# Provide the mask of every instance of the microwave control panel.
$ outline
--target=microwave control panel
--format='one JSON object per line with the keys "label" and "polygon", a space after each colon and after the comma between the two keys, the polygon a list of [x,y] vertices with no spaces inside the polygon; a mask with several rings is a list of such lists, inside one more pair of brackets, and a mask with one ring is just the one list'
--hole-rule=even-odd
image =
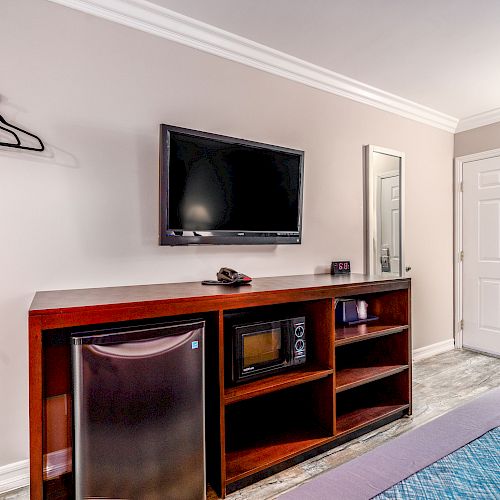
{"label": "microwave control panel", "polygon": [[306,350],[305,327],[305,318],[296,318],[292,320],[293,324],[292,326],[294,334],[292,339],[293,345],[292,354],[293,364],[300,364],[305,362],[306,358]]}

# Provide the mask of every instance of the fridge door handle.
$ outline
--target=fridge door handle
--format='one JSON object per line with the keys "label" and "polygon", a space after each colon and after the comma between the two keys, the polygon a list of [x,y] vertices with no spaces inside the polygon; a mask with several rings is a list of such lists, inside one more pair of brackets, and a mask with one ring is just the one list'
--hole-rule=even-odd
{"label": "fridge door handle", "polygon": [[157,325],[139,325],[136,327],[128,327],[124,330],[114,329],[79,333],[71,335],[71,343],[75,345],[102,345],[119,344],[127,342],[136,342],[141,341],[143,342],[169,336],[181,336],[188,333],[202,329],[205,324],[203,320],[189,322],[185,322],[181,324]]}
{"label": "fridge door handle", "polygon": [[[110,357],[125,358],[144,358],[162,355],[187,343],[194,337],[199,334],[199,330],[197,329],[184,334],[173,336],[168,336],[152,339],[137,341],[129,341],[122,343],[98,345],[99,344],[92,344],[85,346],[96,355],[101,355]],[[198,343],[192,345],[193,349],[199,348]]]}

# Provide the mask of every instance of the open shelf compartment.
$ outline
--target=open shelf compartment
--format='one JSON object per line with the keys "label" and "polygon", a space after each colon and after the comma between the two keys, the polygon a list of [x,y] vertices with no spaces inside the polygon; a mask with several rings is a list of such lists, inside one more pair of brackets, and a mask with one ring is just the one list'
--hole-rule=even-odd
{"label": "open shelf compartment", "polygon": [[239,402],[226,407],[226,479],[228,483],[234,482],[307,451],[332,439],[334,424],[333,399],[333,375],[328,377],[266,395]]}
{"label": "open shelf compartment", "polygon": [[410,402],[409,381],[409,368],[396,374],[340,393],[336,396],[336,436],[351,432],[389,416],[409,409]]}
{"label": "open shelf compartment", "polygon": [[359,296],[345,297],[356,300],[365,300],[368,304],[368,311],[370,315],[378,316],[379,320],[349,326],[341,324],[336,324],[335,331],[335,345],[339,346],[372,338],[391,334],[403,330],[408,329],[409,325],[408,300],[409,300],[407,290],[396,290],[386,292],[366,294]]}
{"label": "open shelf compartment", "polygon": [[344,345],[336,348],[336,389],[337,393],[401,372],[409,368],[409,348],[408,329],[393,334],[374,338],[358,343]]}
{"label": "open shelf compartment", "polygon": [[43,468],[43,480],[50,491],[57,490],[60,483],[67,483],[67,476],[72,474],[72,446],[71,391],[70,356],[69,343],[61,341],[61,337],[46,335],[44,341],[43,363],[46,371],[43,386],[43,398],[42,402],[43,420],[43,448],[42,452]]}
{"label": "open shelf compartment", "polygon": [[[268,306],[261,306],[229,311],[224,314],[224,342],[225,376],[224,401],[226,405],[254,397],[277,391],[326,377],[332,374],[334,366],[333,359],[333,320],[332,313],[333,299],[322,299],[318,300]],[[296,317],[305,317],[306,364],[291,367],[269,374],[257,379],[237,384],[233,383],[231,376],[233,348],[232,344],[234,327],[254,323],[283,320]]]}

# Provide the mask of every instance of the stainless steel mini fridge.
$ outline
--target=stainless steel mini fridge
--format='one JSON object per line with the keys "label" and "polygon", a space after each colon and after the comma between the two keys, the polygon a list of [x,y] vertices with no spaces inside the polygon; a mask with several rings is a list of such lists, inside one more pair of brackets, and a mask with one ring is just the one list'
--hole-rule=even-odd
{"label": "stainless steel mini fridge", "polygon": [[74,462],[75,496],[77,500],[93,498],[120,499],[158,499],[195,500],[205,498],[204,401],[204,321],[199,321],[150,325],[111,329],[73,334],[71,338],[74,406]]}

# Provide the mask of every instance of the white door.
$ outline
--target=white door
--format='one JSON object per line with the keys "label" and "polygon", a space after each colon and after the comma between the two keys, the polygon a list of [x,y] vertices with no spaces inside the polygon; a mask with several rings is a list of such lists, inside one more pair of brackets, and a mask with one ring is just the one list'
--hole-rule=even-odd
{"label": "white door", "polygon": [[[399,173],[392,172],[379,175],[379,187],[380,193],[378,198],[380,201],[380,205],[377,210],[378,232],[380,236],[380,240],[377,245],[377,256],[379,272],[389,272],[399,274],[400,270],[400,233],[399,212],[400,208],[399,183]],[[389,256],[389,270],[383,268],[382,264],[383,258],[388,254]]]}
{"label": "white door", "polygon": [[463,346],[500,356],[500,157],[496,157],[467,162],[463,164],[463,319]]}

